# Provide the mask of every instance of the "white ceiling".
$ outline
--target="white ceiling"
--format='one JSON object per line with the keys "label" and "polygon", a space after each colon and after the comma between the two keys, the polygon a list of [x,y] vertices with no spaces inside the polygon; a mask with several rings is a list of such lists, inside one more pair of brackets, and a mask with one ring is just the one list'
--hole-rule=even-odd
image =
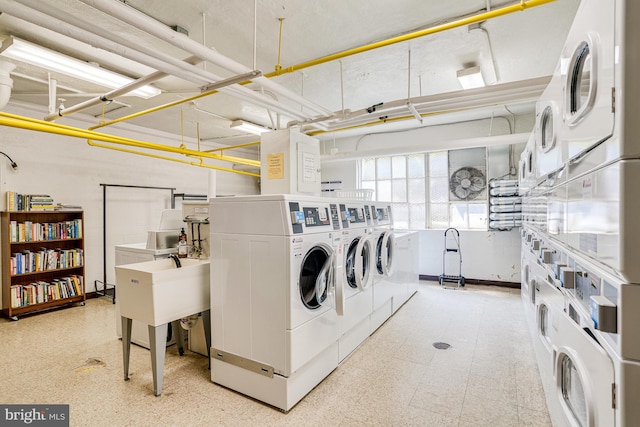
{"label": "white ceiling", "polygon": [[[506,112],[525,113],[533,111],[533,103],[529,95],[513,96],[507,101],[487,100],[486,96],[503,84],[526,81],[552,74],[579,0],[558,0],[553,2],[482,22],[480,30],[464,26],[350,56],[268,79],[274,83],[295,93],[331,112],[356,111],[381,103],[387,104],[417,97],[438,101],[433,107],[421,106],[420,113],[452,109],[449,99],[462,96],[455,72],[469,64],[480,65],[490,88],[466,93],[472,95],[464,105],[469,108],[467,117],[476,119]],[[256,68],[270,74],[277,65],[280,18],[284,18],[282,29],[281,66],[287,67],[410,32],[517,3],[482,0],[430,1],[420,0],[350,0],[346,1],[330,0],[235,0],[110,0],[121,7],[127,5],[168,26],[177,25],[187,30],[190,38],[211,48],[249,69],[254,69],[254,19],[256,15]],[[0,0],[0,37],[11,35],[33,42],[136,78],[150,74],[154,69],[89,46],[80,36],[52,26],[63,35],[6,13],[12,4],[55,8],[78,23],[83,22],[182,60],[192,54],[149,35],[88,5],[92,1],[68,0]],[[272,127],[276,116],[264,107],[220,93],[131,120],[132,124],[189,136],[224,144],[233,144],[256,138],[228,128],[231,120],[242,119]],[[105,107],[106,119],[110,120],[198,94],[201,86],[170,75],[154,83],[164,94],[147,100],[124,95]],[[48,71],[15,61],[13,100],[45,106],[49,103],[47,85],[30,78],[46,80]],[[53,75],[58,81],[58,98],[64,98],[66,108],[105,91],[103,88],[60,75]],[[317,115],[269,90],[264,93],[261,84],[251,83],[248,87],[263,97],[310,116]],[[199,66],[223,78],[233,77],[234,73],[209,63]],[[340,136],[383,130],[383,125],[334,134]],[[395,128],[420,127],[418,120],[411,119],[394,124]],[[425,121],[424,125],[447,122],[447,113]],[[99,120],[102,106],[83,111]],[[294,117],[282,113],[278,127],[286,126]],[[379,114],[373,113],[362,121],[376,120]],[[332,126],[340,127],[339,113]],[[405,107],[401,115],[411,115]],[[335,137],[330,132],[319,137]],[[458,112],[451,119],[461,120]]]}

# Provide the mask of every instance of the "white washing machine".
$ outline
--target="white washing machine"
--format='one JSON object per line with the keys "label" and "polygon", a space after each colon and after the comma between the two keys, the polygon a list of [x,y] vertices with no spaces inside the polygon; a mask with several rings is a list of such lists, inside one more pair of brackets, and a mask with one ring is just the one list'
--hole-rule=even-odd
{"label": "white washing machine", "polygon": [[211,374],[212,381],[286,411],[290,409],[339,364],[338,341],[340,334],[340,317],[344,308],[342,296],[342,245],[337,202],[326,199],[289,195],[242,196],[210,200],[211,244],[211,315],[212,329]]}
{"label": "white washing machine", "polygon": [[[538,267],[531,268],[532,282],[536,289],[536,331],[533,338],[540,373],[551,418],[555,426],[636,426],[640,417],[640,408],[637,404],[640,399],[640,341],[637,335],[637,326],[640,321],[640,286],[621,282],[606,270],[591,263],[589,259],[573,252],[561,243],[541,237]],[[522,259],[533,264],[532,258],[524,253]]]}
{"label": "white washing machine", "polygon": [[[373,291],[372,287],[375,264],[375,247],[371,237],[372,224],[370,206],[362,201],[355,201],[345,200],[339,202],[339,208],[342,225],[343,262],[344,314],[340,319],[340,329],[339,352],[341,361],[354,351],[371,333],[370,319],[373,309]],[[369,223],[365,212],[369,212]]]}
{"label": "white washing machine", "polygon": [[566,64],[563,68],[563,126],[559,135],[566,145],[569,157],[569,178],[573,178],[592,170],[620,159],[640,158],[640,144],[638,139],[639,125],[636,112],[640,109],[639,85],[636,76],[640,61],[636,49],[640,41],[640,34],[637,30],[637,17],[640,12],[638,2],[630,0],[613,0],[605,2],[594,0],[582,0],[561,57],[561,63]]}
{"label": "white washing machine", "polygon": [[[371,316],[371,332],[374,331],[392,315],[394,306],[394,299],[397,299],[396,293],[406,294],[406,285],[404,285],[404,292],[402,292],[403,284],[394,284],[391,279],[394,273],[395,247],[393,225],[390,213],[391,207],[383,204],[371,205],[372,214],[374,221],[374,227],[372,231],[372,239],[375,250],[374,258],[373,279],[373,312]],[[394,285],[397,285],[398,290],[394,289]],[[399,304],[396,300],[395,304]]]}
{"label": "white washing machine", "polygon": [[614,67],[616,60],[615,20],[616,8],[622,6],[626,1],[609,1],[587,0],[581,2],[570,30],[559,60],[562,89],[562,117],[563,125],[559,136],[567,151],[568,159],[575,161],[596,145],[610,137],[614,129],[614,99],[617,94],[613,92],[615,87],[614,74]]}
{"label": "white washing machine", "polygon": [[578,251],[611,268],[624,281],[640,284],[640,264],[636,262],[635,248],[640,237],[640,228],[635,225],[639,205],[633,183],[638,182],[640,163],[640,122],[636,117],[640,107],[640,85],[636,76],[640,64],[637,49],[640,39],[636,18],[640,13],[640,4],[634,1],[622,0],[603,2],[595,0],[582,0],[561,58],[567,65],[564,78],[563,110],[564,120],[559,137],[567,146],[571,158],[568,163],[567,210],[567,243]]}
{"label": "white washing machine", "polygon": [[[548,388],[548,356],[539,364],[552,421],[558,426],[640,426],[640,338],[637,333],[640,298],[640,268],[637,245],[640,238],[637,216],[640,209],[636,188],[640,178],[640,122],[636,116],[640,108],[640,83],[636,76],[640,63],[636,48],[640,42],[640,28],[636,20],[640,13],[640,2],[625,0],[600,1],[582,0],[559,62],[562,95],[560,99],[548,98],[561,106],[561,126],[556,128],[555,147],[561,146],[565,167],[540,178],[525,200],[527,213],[546,213],[544,221],[533,214],[527,216],[524,227],[538,231],[538,239],[552,242],[559,253],[546,277],[546,282],[561,290],[564,297],[564,307],[559,311],[554,302],[538,313],[538,322],[548,315],[547,327],[538,326],[538,337],[546,327],[553,356],[553,391]],[[555,168],[546,164],[545,153],[537,150],[531,162],[541,164],[543,173]],[[540,120],[535,132],[543,128]]]}
{"label": "white washing machine", "polygon": [[[612,361],[614,372],[614,392],[613,403],[616,426],[634,426],[640,424],[640,357],[640,341],[638,337],[637,326],[640,322],[640,286],[623,282],[594,265],[584,264],[589,269],[577,275],[575,292],[568,297],[568,304],[574,304],[574,307],[568,307],[568,313],[576,312],[580,313],[596,341],[605,350]],[[587,287],[599,289],[599,293],[591,294],[587,306],[583,302]],[[586,262],[586,260],[576,260],[576,266]],[[591,371],[591,365],[587,368]]]}
{"label": "white washing machine", "polygon": [[615,426],[615,379],[613,361],[594,336],[587,319],[578,312],[570,301],[566,311],[557,312],[555,319],[555,334],[553,338],[554,350],[555,390],[549,397],[553,400],[549,405],[550,415],[557,425],[588,427],[605,426]]}

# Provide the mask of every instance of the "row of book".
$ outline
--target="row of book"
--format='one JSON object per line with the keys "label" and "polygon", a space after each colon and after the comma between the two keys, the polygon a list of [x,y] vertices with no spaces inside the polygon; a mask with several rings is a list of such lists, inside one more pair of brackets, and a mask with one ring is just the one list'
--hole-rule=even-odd
{"label": "row of book", "polygon": [[17,285],[11,286],[11,308],[17,308],[42,303],[79,296],[84,294],[83,276],[73,275],[72,276],[55,279],[50,282],[40,281],[25,285]]}
{"label": "row of book", "polygon": [[41,195],[35,194],[33,195],[16,193],[12,191],[6,191],[7,205],[7,211],[54,211],[54,202],[52,197],[48,195]]}
{"label": "row of book", "polygon": [[66,268],[78,267],[83,265],[83,250],[79,248],[75,249],[52,249],[42,248],[38,251],[33,251],[25,250],[15,254],[10,259],[10,267],[11,275],[15,275]]}
{"label": "row of book", "polygon": [[48,240],[71,239],[82,238],[82,218],[72,220],[54,223],[35,223],[31,221],[27,221],[19,223],[16,221],[10,221],[10,240],[12,243],[19,242],[42,241]]}

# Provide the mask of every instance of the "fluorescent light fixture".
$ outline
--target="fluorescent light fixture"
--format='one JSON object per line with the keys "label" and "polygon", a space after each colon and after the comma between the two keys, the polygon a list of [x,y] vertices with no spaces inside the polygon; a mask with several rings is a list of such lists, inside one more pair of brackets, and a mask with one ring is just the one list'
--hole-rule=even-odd
{"label": "fluorescent light fixture", "polygon": [[465,68],[457,71],[457,77],[461,85],[465,89],[469,89],[482,87],[486,86],[485,82],[482,75],[481,70],[479,66],[472,66],[474,67]]}
{"label": "fluorescent light fixture", "polygon": [[422,117],[411,102],[407,102],[407,106],[409,110],[420,123],[422,124],[422,121],[423,123]]}
{"label": "fluorescent light fixture", "polygon": [[[117,89],[130,83],[135,80],[122,75],[56,52],[14,37],[9,37],[4,40],[0,49],[0,54],[6,57],[40,67],[88,82],[112,89]],[[160,94],[160,89],[147,85],[129,92],[128,94],[147,99]]]}
{"label": "fluorescent light fixture", "polygon": [[262,134],[271,130],[262,126],[241,120],[234,120],[230,125],[231,128],[243,131],[249,133],[257,135],[261,135]]}

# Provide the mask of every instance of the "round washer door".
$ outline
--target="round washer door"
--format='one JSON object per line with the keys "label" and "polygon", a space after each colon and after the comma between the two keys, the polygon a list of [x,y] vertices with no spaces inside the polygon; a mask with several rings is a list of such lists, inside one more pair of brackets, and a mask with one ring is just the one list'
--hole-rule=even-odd
{"label": "round washer door", "polygon": [[392,230],[386,230],[379,237],[376,244],[376,267],[379,274],[384,276],[388,276],[392,273],[394,246],[394,238]]}
{"label": "round washer door", "polygon": [[350,288],[356,289],[358,286],[356,280],[355,266],[356,262],[358,245],[361,239],[360,237],[354,239],[350,242],[349,246],[346,250],[345,259],[345,266],[344,264],[345,272],[346,282]]}
{"label": "round washer door", "polygon": [[579,319],[573,319],[571,313],[577,312],[570,303],[568,313],[558,312],[557,330],[552,338],[557,345],[555,364],[557,395],[560,400],[560,405],[567,424],[574,426],[584,427],[615,426],[615,410],[612,406],[611,386],[615,381],[613,361],[610,356],[597,341],[590,327],[584,326],[582,316],[578,314]]}
{"label": "round washer door", "polygon": [[566,107],[566,118],[569,126],[574,126],[581,122],[592,108],[595,102],[597,86],[597,58],[594,40],[591,36],[586,40],[580,43],[576,48],[572,56],[567,76]]}
{"label": "round washer door", "polygon": [[364,292],[371,284],[371,266],[373,259],[373,250],[371,240],[365,236],[359,239],[356,249],[355,264],[354,272],[357,288]]}
{"label": "round washer door", "polygon": [[298,284],[300,293],[301,300],[306,307],[313,310],[321,307],[330,303],[331,297],[335,291],[335,282],[334,277],[335,273],[334,264],[335,255],[332,249],[324,245],[317,245],[310,249],[305,255],[302,262]]}

